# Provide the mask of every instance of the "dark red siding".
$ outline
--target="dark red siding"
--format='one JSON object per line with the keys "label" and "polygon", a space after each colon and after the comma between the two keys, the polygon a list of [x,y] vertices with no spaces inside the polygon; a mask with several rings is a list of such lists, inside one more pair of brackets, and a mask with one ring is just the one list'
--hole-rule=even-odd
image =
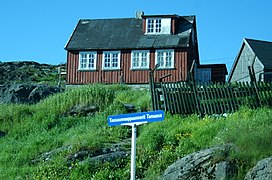
{"label": "dark red siding", "polygon": [[[163,81],[167,81],[171,82],[182,81],[186,80],[187,76],[187,61],[188,61],[187,57],[187,53],[186,51],[176,50],[175,52],[174,69],[162,70],[156,70],[155,73],[155,81],[159,81],[160,78],[170,74],[172,75],[165,78],[161,80]],[[154,68],[155,64],[155,52],[151,53],[151,68]]]}
{"label": "dark red siding", "polygon": [[177,19],[173,18],[171,20],[171,33],[174,34],[176,33],[176,20]]}
{"label": "dark red siding", "polygon": [[78,52],[74,52],[76,51],[72,52],[68,52],[67,59],[67,73],[66,77],[68,85],[69,84],[76,84],[77,82],[77,78],[78,62]]}
{"label": "dark red siding", "polygon": [[[78,52],[74,51],[74,52],[68,51],[67,70],[67,84],[78,84],[101,83],[119,83],[122,81],[128,84],[142,84],[149,83],[149,70],[131,70],[131,50],[121,51],[121,70],[102,70],[102,51],[99,51],[97,57],[97,70],[91,71],[82,71],[78,70],[78,62],[79,57]],[[187,79],[188,53],[184,50],[175,50],[174,69],[156,70],[154,74],[155,81],[159,81],[160,78],[170,74],[172,75],[162,80],[163,81],[169,81],[173,82],[178,81],[183,81]],[[150,67],[152,70],[155,66],[155,50],[150,50]]]}

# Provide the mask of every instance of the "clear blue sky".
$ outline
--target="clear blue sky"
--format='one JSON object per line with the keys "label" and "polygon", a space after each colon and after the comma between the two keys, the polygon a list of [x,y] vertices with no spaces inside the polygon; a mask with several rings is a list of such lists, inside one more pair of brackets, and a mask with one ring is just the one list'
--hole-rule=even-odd
{"label": "clear blue sky", "polygon": [[48,0],[44,1],[30,0],[10,0],[1,2],[0,11],[0,61],[11,61],[32,60],[40,63],[57,64],[62,63],[66,61],[66,53],[64,47],[79,19],[86,18],[119,18],[134,17],[136,11],[143,10],[146,15],[161,14],[196,15],[200,58],[201,64],[214,63],[226,63],[229,69],[230,68],[241,46],[243,38],[249,38],[270,41],[272,41],[272,0],[239,0],[145,0],[78,0]]}

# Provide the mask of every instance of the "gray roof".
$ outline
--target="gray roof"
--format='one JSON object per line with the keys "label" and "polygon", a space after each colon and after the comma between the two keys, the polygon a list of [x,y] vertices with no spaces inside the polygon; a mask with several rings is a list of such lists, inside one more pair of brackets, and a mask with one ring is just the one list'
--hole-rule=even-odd
{"label": "gray roof", "polygon": [[265,69],[272,69],[272,42],[258,40],[248,39],[246,37],[245,41],[246,40],[248,44],[251,48],[255,54],[262,63],[263,64]]}
{"label": "gray roof", "polygon": [[194,26],[195,16],[177,16],[179,24],[177,25],[176,34],[170,35],[145,35],[143,31],[142,32],[143,20],[141,19],[132,18],[110,19],[83,19],[79,21],[73,33],[65,47],[66,50],[96,50],[137,49],[164,48],[188,47],[190,35]]}

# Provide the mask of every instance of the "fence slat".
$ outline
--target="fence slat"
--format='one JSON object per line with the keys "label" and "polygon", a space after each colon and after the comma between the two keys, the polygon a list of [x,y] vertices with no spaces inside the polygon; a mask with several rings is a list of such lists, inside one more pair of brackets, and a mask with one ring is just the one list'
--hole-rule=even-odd
{"label": "fence slat", "polygon": [[181,114],[187,114],[188,111],[187,111],[185,99],[184,94],[185,94],[181,85],[181,83],[177,83],[177,89],[179,98],[179,102],[182,104],[180,106],[181,110]]}

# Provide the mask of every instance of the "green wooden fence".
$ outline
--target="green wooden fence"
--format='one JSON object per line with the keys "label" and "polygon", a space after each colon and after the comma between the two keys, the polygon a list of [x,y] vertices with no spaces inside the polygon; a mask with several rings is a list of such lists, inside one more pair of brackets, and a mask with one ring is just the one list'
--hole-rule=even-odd
{"label": "green wooden fence", "polygon": [[196,113],[202,116],[206,115],[217,114],[229,113],[237,111],[241,106],[247,106],[251,108],[256,108],[262,106],[272,106],[272,83],[259,82],[259,83],[240,82],[234,83],[219,83],[205,84],[190,82],[159,82],[151,85],[152,102],[153,110],[163,110],[171,113],[172,114],[191,114]]}

